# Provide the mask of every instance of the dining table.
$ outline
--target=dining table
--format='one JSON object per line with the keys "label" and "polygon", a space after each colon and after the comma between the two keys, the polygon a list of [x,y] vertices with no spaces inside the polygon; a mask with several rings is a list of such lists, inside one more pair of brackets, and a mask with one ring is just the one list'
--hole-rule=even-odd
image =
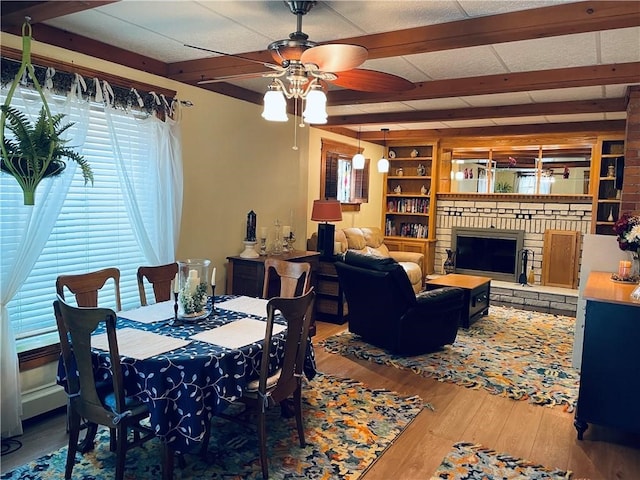
{"label": "dining table", "polygon": [[[216,297],[210,312],[206,317],[195,320],[174,319],[174,301],[168,301],[117,313],[117,336],[126,394],[145,402],[150,412],[150,423],[159,438],[176,453],[188,453],[202,442],[212,416],[222,412],[233,402],[241,397],[244,387],[251,381],[259,378],[265,334],[267,300],[239,295],[221,295]],[[96,382],[109,381],[112,375],[104,326],[98,328],[92,338],[92,360]],[[283,361],[286,335],[286,319],[276,312],[270,371],[275,372]],[[310,338],[305,358],[304,373],[309,380],[316,375],[315,355]],[[66,387],[66,373],[61,360],[58,366],[57,383]]]}

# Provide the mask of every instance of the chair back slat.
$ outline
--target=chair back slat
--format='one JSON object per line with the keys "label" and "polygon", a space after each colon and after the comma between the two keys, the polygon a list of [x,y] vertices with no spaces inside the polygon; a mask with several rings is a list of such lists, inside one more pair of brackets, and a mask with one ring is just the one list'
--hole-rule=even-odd
{"label": "chair back slat", "polygon": [[311,267],[309,263],[303,262],[293,262],[272,258],[267,258],[264,265],[265,272],[263,288],[263,298],[269,298],[269,292],[273,277],[278,277],[280,282],[280,290],[277,296],[288,298],[304,295],[310,289],[310,279]]}
{"label": "chair back slat", "polygon": [[137,275],[137,280],[141,306],[145,306],[148,304],[145,290],[144,279],[151,283],[156,303],[171,300],[172,286],[171,282],[173,281],[178,271],[178,265],[175,261],[174,263],[156,266],[142,266],[138,268]]}
{"label": "chair back slat", "polygon": [[56,293],[65,301],[64,289],[68,289],[75,296],[77,305],[81,307],[98,307],[98,292],[104,287],[108,280],[113,280],[116,307],[116,311],[121,311],[120,282],[120,272],[118,268],[113,267],[82,274],[60,275],[56,281]]}
{"label": "chair back slat", "polygon": [[315,294],[313,287],[304,295],[292,298],[276,297],[269,300],[267,307],[268,317],[261,369],[259,390],[264,393],[267,388],[267,379],[269,375],[269,361],[271,354],[274,319],[278,310],[287,321],[287,333],[282,370],[276,386],[270,394],[274,402],[279,402],[289,397],[299,386],[307,347]]}

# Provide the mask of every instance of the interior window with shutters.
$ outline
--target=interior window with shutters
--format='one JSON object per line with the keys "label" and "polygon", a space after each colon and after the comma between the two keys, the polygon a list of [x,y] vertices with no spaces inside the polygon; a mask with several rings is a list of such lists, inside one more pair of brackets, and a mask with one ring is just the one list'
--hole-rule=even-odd
{"label": "interior window with shutters", "polygon": [[353,169],[352,158],[359,151],[356,147],[322,139],[321,166],[321,180],[320,197],[324,199],[335,199],[344,204],[359,204],[368,202],[369,159],[365,159],[365,168],[360,170]]}
{"label": "interior window with shutters", "polygon": [[[112,153],[112,142],[102,106],[96,105],[91,108],[91,119],[82,153],[89,163],[94,173],[94,185],[85,185],[78,169],[75,174],[63,207],[45,247],[25,282],[8,305],[19,352],[58,341],[52,304],[55,299],[55,281],[59,274],[83,273],[109,267],[118,267],[121,272],[120,286],[123,309],[139,307],[136,272],[138,266],[147,262],[138,245],[128,218],[118,178],[118,169]],[[119,147],[132,173],[136,190],[141,192],[154,188],[147,173],[154,168],[147,152],[152,151],[150,125],[125,114],[111,114],[119,140]],[[0,174],[0,205],[8,195],[23,195],[18,185],[11,175]],[[113,285],[107,284],[100,294],[100,306],[115,308]],[[6,211],[0,217],[0,235],[12,235],[1,225]]]}

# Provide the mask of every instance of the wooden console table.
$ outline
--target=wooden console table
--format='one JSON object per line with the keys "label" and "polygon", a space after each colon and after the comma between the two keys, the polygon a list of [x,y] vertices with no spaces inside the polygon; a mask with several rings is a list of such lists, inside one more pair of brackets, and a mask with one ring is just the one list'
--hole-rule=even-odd
{"label": "wooden console table", "polygon": [[610,272],[590,272],[583,295],[586,301],[585,324],[579,392],[574,422],[577,431],[578,439],[582,439],[589,422],[632,432],[640,433],[640,410],[637,405],[640,394],[640,383],[637,382],[640,362],[640,302],[632,301],[630,295],[636,285],[612,282]]}
{"label": "wooden console table", "polygon": [[466,329],[475,321],[483,315],[487,314],[489,309],[490,287],[491,278],[487,277],[477,276],[462,274],[448,274],[434,279],[428,280],[425,285],[427,290],[432,290],[443,287],[458,287],[464,289],[465,295],[461,321],[461,326]]}

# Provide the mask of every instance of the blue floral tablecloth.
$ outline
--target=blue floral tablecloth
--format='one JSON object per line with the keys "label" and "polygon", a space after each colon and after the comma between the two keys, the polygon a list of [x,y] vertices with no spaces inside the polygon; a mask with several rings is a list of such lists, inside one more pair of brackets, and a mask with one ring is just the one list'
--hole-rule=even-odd
{"label": "blue floral tablecloth", "polygon": [[[247,383],[259,377],[263,344],[262,340],[237,349],[230,349],[193,339],[187,346],[142,360],[123,356],[121,360],[127,395],[136,397],[147,404],[151,414],[150,421],[158,436],[177,452],[182,453],[192,450],[203,439],[205,427],[211,416],[225,409],[231,401],[238,399]],[[218,327],[242,318],[267,318],[221,309],[216,305],[215,311],[205,319],[176,326],[167,321],[146,324],[122,318],[118,318],[117,329],[128,327],[177,338],[188,339],[195,334]],[[97,350],[93,358],[96,381],[111,379],[109,353]],[[284,354],[285,331],[273,337],[272,372],[278,368]],[[305,363],[305,375],[311,379],[316,373],[313,345],[309,342]],[[66,386],[64,364],[60,361],[58,367],[58,384]],[[225,295],[216,297],[216,304],[237,296]],[[276,318],[276,323],[287,324],[283,317]]]}

